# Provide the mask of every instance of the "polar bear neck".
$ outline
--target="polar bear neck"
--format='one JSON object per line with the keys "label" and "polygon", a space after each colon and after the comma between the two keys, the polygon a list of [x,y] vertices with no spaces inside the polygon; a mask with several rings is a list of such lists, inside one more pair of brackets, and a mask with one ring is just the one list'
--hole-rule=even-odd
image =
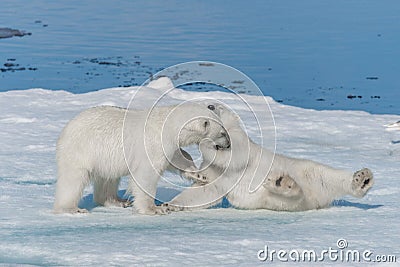
{"label": "polar bear neck", "polygon": [[199,113],[198,116],[199,117],[205,116],[198,109],[197,105],[182,105],[180,106],[176,106],[162,107],[155,111],[154,114],[158,121],[158,126],[162,128],[163,141],[169,141],[165,143],[172,143],[176,146],[180,147],[187,146],[193,144],[197,144],[201,141],[202,137],[202,133],[195,130],[188,130],[185,126],[189,124],[187,123],[196,119],[196,114]]}
{"label": "polar bear neck", "polygon": [[210,164],[217,168],[221,170],[237,172],[247,168],[250,162],[255,155],[259,155],[259,149],[254,143],[247,135],[247,134],[240,126],[238,122],[236,124],[234,123],[225,124],[224,120],[224,124],[229,135],[231,142],[231,148],[223,150],[216,150],[212,147],[205,147],[204,149],[200,149],[202,153],[204,159],[207,164]]}

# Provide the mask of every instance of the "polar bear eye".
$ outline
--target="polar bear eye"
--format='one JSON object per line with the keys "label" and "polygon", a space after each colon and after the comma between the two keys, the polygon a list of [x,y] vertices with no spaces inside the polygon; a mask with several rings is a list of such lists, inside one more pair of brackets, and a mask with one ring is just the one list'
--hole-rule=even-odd
{"label": "polar bear eye", "polygon": [[208,105],[208,109],[213,110],[215,110],[215,106],[213,105]]}

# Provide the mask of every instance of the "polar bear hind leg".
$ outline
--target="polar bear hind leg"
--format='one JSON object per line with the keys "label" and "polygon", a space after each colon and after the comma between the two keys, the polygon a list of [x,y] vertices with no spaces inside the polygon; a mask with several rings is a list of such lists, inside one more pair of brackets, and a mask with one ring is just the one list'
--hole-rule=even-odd
{"label": "polar bear hind leg", "polygon": [[108,207],[112,206],[123,207],[128,207],[131,203],[127,200],[125,200],[118,197],[118,187],[120,182],[120,178],[114,179],[108,179],[94,178],[94,202],[100,205]]}
{"label": "polar bear hind leg", "polygon": [[302,197],[303,196],[303,192],[301,188],[289,175],[285,174],[276,174],[270,173],[267,177],[266,181],[263,185],[266,189],[272,193],[279,195],[283,197],[294,198]]}
{"label": "polar bear hind leg", "polygon": [[89,175],[87,171],[88,170],[69,168],[59,168],[59,176],[57,181],[56,190],[54,209],[54,213],[61,213],[65,212],[72,213],[84,213],[89,212],[85,209],[79,209],[78,206],[79,201],[81,198],[85,187],[89,182]]}
{"label": "polar bear hind leg", "polygon": [[372,173],[368,168],[364,168],[354,173],[353,178],[351,185],[352,193],[355,197],[359,197],[360,198],[364,196],[372,186],[374,182]]}

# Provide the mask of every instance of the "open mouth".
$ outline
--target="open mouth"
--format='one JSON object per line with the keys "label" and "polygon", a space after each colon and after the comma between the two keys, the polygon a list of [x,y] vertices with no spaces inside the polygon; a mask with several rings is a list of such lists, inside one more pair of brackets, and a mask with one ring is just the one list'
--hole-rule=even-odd
{"label": "open mouth", "polygon": [[213,147],[217,150],[229,149],[230,147],[230,143],[228,146],[224,147],[219,145],[216,145]]}

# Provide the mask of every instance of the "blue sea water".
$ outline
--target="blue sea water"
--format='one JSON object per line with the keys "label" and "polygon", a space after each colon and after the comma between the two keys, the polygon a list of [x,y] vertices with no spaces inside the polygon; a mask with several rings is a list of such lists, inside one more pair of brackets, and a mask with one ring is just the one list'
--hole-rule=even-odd
{"label": "blue sea water", "polygon": [[23,30],[33,34],[28,36],[0,39],[0,91],[39,87],[54,90],[66,90],[77,94],[111,87],[139,85],[158,71],[175,64],[198,60],[219,62],[237,68],[254,80],[264,93],[283,103],[307,108],[326,109],[364,110],[369,112],[400,114],[400,84],[398,76],[400,64],[400,3],[396,1],[321,1],[317,0],[303,1],[173,1],[122,1],[90,0],[86,1],[2,0],[0,4],[0,27]]}

